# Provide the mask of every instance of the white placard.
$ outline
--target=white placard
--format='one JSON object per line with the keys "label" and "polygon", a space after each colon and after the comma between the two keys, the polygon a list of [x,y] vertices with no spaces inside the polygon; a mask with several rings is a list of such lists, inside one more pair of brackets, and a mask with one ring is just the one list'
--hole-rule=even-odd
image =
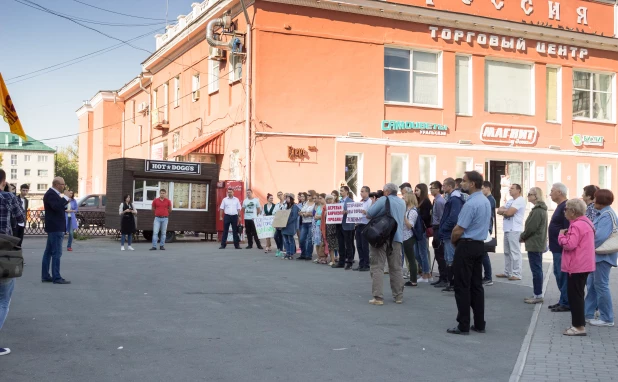
{"label": "white placard", "polygon": [[352,203],[348,203],[347,205],[347,209],[346,222],[349,223],[360,223],[362,218],[364,217],[364,214],[362,213],[363,209],[363,203],[359,202],[356,202]]}
{"label": "white placard", "polygon": [[261,216],[253,219],[259,239],[273,238],[276,230],[273,226],[274,216]]}

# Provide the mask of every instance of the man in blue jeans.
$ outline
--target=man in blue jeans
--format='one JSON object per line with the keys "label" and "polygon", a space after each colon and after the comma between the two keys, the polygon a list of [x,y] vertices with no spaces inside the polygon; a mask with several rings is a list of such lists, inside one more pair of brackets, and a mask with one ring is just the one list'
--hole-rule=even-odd
{"label": "man in blue jeans", "polygon": [[[489,224],[489,234],[494,235],[494,217],[496,205],[496,201],[492,194],[492,184],[488,181],[484,181],[482,187],[482,192],[487,198],[490,204],[491,210],[491,218]],[[492,277],[492,273],[491,262],[487,250],[486,250],[483,259],[484,279],[483,277],[482,284],[485,286],[489,286],[493,285]]]}
{"label": "man in blue jeans", "polygon": [[[164,189],[161,189],[159,197],[152,202],[152,210],[155,216],[153,225],[152,248],[149,250],[157,250],[157,241],[160,242],[160,250],[165,250],[166,231],[168,223],[169,215],[172,210],[172,205],[170,200],[166,198],[168,192]],[[161,236],[159,241],[159,230],[161,232]]]}
{"label": "man in blue jeans", "polygon": [[452,267],[455,253],[455,247],[451,240],[451,235],[454,228],[457,224],[458,217],[464,203],[462,195],[460,191],[455,189],[456,183],[453,178],[446,178],[443,183],[443,191],[448,196],[440,223],[439,236],[444,245],[447,281],[449,285],[442,289],[443,292],[454,292],[454,275]]}
{"label": "man in blue jeans", "polygon": [[567,282],[568,274],[561,272],[562,248],[558,242],[558,237],[560,230],[569,228],[569,222],[565,216],[566,198],[567,189],[565,185],[561,183],[554,183],[549,194],[552,200],[557,206],[553,214],[549,224],[548,231],[549,249],[552,253],[553,257],[553,271],[560,294],[560,298],[558,303],[547,307],[554,312],[566,312],[570,311],[570,307],[567,294]]}
{"label": "man in blue jeans", "polygon": [[[25,220],[24,213],[20,203],[17,199],[15,195],[9,192],[0,191],[0,233],[7,235],[12,235],[11,220],[12,216],[18,224],[23,224]],[[15,278],[0,278],[0,328],[1,330],[8,314],[11,298],[15,283]],[[6,175],[5,171],[0,169],[0,190],[4,189],[6,185]],[[4,348],[0,347],[0,356],[9,354],[12,351],[8,348]]]}
{"label": "man in blue jeans", "polygon": [[[52,186],[44,195],[43,200],[45,215],[45,230],[48,234],[46,247],[42,261],[42,282],[52,282],[55,284],[70,284],[71,282],[61,277],[60,272],[60,259],[62,255],[62,245],[64,234],[66,231],[66,218],[65,213],[66,207],[69,202],[69,190],[65,191],[65,183],[62,177],[57,177],[53,179]],[[49,274],[50,264],[51,260],[51,265],[52,275]]]}

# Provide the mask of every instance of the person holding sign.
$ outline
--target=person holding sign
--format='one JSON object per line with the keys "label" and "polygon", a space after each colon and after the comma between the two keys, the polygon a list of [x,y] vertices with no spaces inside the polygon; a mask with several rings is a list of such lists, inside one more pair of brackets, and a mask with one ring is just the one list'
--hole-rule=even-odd
{"label": "person holding sign", "polygon": [[290,212],[287,223],[286,227],[282,229],[286,252],[284,259],[292,260],[296,250],[295,246],[294,235],[296,233],[297,225],[299,220],[299,216],[300,208],[294,202],[294,194],[288,194],[286,198],[286,209],[290,210]]}
{"label": "person holding sign", "polygon": [[219,249],[225,249],[227,244],[227,239],[230,227],[232,227],[234,246],[236,249],[240,249],[240,241],[238,233],[238,218],[242,208],[239,199],[234,196],[233,188],[229,187],[227,192],[229,197],[224,198],[220,206],[220,220],[223,220],[224,224],[224,230],[222,234],[222,241]]}
{"label": "person holding sign", "polygon": [[333,268],[344,268],[348,270],[352,269],[352,265],[354,260],[355,251],[354,242],[354,237],[355,223],[348,223],[346,215],[347,213],[348,204],[354,202],[349,196],[349,186],[342,186],[340,192],[342,199],[341,203],[343,204],[343,219],[341,225],[338,226],[339,255],[339,260],[338,264],[334,265]]}
{"label": "person holding sign", "polygon": [[[267,193],[267,204],[265,204],[263,209],[262,212],[264,216],[273,216],[276,208],[276,206],[273,202],[273,195],[269,193],[268,195]],[[271,240],[270,238],[266,238],[266,244],[265,253],[267,253],[271,252]]]}
{"label": "person holding sign", "polygon": [[329,265],[333,266],[339,261],[336,254],[338,246],[337,225],[333,224],[327,224],[328,216],[328,211],[327,206],[331,205],[336,203],[336,198],[332,194],[325,196],[326,204],[324,207],[324,213],[322,217],[322,221],[324,222],[326,235],[325,233],[326,242],[328,246],[328,250],[330,259]]}

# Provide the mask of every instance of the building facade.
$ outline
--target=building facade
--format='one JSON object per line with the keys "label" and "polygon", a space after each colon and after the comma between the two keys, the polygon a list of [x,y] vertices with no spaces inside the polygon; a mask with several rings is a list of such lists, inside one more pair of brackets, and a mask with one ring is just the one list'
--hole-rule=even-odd
{"label": "building facade", "polygon": [[16,135],[6,132],[0,132],[0,144],[1,168],[6,172],[7,178],[7,182],[14,185],[19,193],[19,187],[23,184],[28,184],[30,187],[29,197],[31,201],[29,207],[34,209],[42,205],[42,198],[44,194],[51,186],[54,175],[54,171],[55,149],[52,148],[33,138],[28,136],[28,140],[25,141]]}
{"label": "building facade", "polygon": [[[618,57],[614,1],[548,0],[414,0],[386,1],[354,0],[344,3],[326,0],[260,0],[249,3],[245,10],[237,0],[195,2],[190,14],[178,17],[178,23],[156,38],[156,53],[142,63],[143,73],[113,94],[114,107],[100,109],[104,116],[85,120],[87,105],[78,110],[81,131],[89,128],[93,133],[80,135],[80,142],[90,142],[81,158],[88,158],[103,171],[99,161],[112,156],[219,163],[220,179],[243,180],[261,197],[279,190],[292,192],[313,189],[327,192],[346,182],[357,196],[362,185],[379,188],[388,181],[417,183],[462,176],[465,170],[478,170],[498,187],[503,175],[527,188],[537,185],[548,192],[554,182],[566,183],[571,197],[580,196],[585,185],[594,184],[617,191],[618,141],[616,130],[616,76]],[[116,121],[112,140],[94,138],[94,132]],[[83,166],[80,162],[80,192]]]}

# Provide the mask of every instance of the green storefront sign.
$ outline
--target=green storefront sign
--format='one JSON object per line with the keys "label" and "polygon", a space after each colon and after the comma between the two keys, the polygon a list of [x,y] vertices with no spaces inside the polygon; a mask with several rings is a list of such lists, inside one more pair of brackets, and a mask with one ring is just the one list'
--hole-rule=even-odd
{"label": "green storefront sign", "polygon": [[426,122],[406,121],[387,120],[383,120],[381,126],[381,131],[396,131],[415,130],[424,135],[438,135],[443,136],[447,135],[448,131],[448,127],[444,125]]}
{"label": "green storefront sign", "polygon": [[604,142],[604,136],[594,136],[578,134],[574,134],[572,137],[572,141],[573,145],[578,147],[583,145],[586,146],[603,146]]}

